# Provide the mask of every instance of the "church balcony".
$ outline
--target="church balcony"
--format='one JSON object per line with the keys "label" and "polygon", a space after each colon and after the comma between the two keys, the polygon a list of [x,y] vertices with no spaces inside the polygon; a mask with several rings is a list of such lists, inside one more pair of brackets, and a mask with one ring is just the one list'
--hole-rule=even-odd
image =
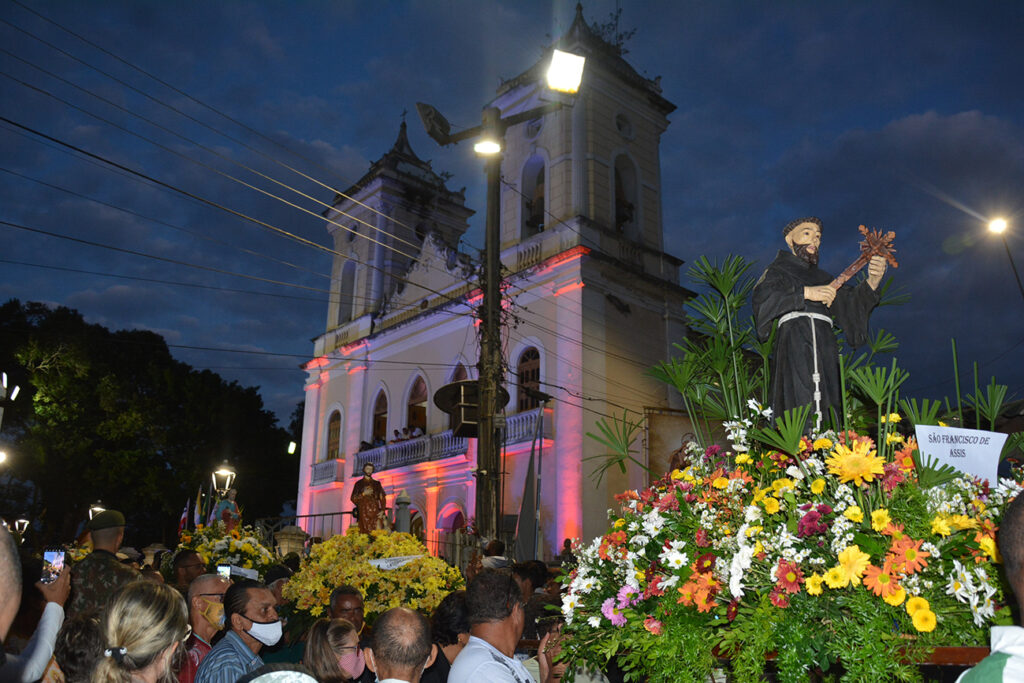
{"label": "church balcony", "polygon": [[[406,466],[465,454],[468,450],[469,438],[455,436],[450,429],[440,433],[428,435],[361,451],[355,454],[352,475],[357,477],[367,463],[372,464],[377,471],[398,468]],[[508,445],[531,441],[534,437],[542,408],[536,408],[506,417],[503,431],[504,443]],[[543,439],[553,439],[553,409],[549,408],[544,411]],[[314,486],[316,481],[316,465],[314,469]]]}
{"label": "church balcony", "polygon": [[343,481],[344,475],[343,469],[344,459],[333,459],[314,464],[310,486],[318,486],[330,483],[339,482]]}

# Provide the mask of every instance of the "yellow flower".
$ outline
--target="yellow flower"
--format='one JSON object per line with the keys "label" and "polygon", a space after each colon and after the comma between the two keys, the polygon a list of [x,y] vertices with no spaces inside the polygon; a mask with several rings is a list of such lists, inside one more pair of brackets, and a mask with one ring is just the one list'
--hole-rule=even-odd
{"label": "yellow flower", "polygon": [[751,538],[755,535],[761,532],[763,528],[762,526],[749,526],[746,532],[746,537]]}
{"label": "yellow flower", "polygon": [[618,529],[624,526],[626,522],[624,518],[620,518],[615,521],[613,525],[615,529]]}
{"label": "yellow flower", "polygon": [[871,520],[872,528],[881,534],[892,521],[887,509],[883,508],[879,508],[871,513]]}
{"label": "yellow flower", "polygon": [[839,476],[841,483],[853,482],[859,486],[864,482],[872,482],[876,475],[880,476],[884,474],[884,459],[876,455],[876,451],[870,450],[867,442],[857,441],[851,449],[843,445],[837,445],[832,456],[825,461],[829,468],[830,473]]}
{"label": "yellow flower", "polygon": [[811,491],[814,495],[820,495],[824,491],[826,484],[825,480],[823,478],[819,478],[812,482],[810,487]]}
{"label": "yellow flower", "polygon": [[897,413],[891,413],[887,416],[883,415],[881,418],[881,422],[884,423],[888,422],[891,423],[899,423],[901,420],[901,416]]}
{"label": "yellow flower", "polygon": [[809,595],[816,596],[822,594],[822,584],[826,578],[815,572],[805,580],[805,585],[806,591]]}
{"label": "yellow flower", "polygon": [[912,617],[913,627],[920,632],[930,632],[934,630],[936,626],[936,615],[929,609],[922,609],[915,612]]}
{"label": "yellow flower", "polygon": [[909,615],[913,617],[916,612],[923,610],[930,611],[930,605],[927,600],[918,596],[909,598],[906,605],[906,610]]}
{"label": "yellow flower", "polygon": [[735,459],[735,463],[740,465],[749,463],[752,459],[749,453],[745,452],[736,455]]}
{"label": "yellow flower", "polygon": [[684,473],[678,469],[674,469],[671,474],[671,478],[674,480],[678,480],[684,478]]}
{"label": "yellow flower", "polygon": [[758,555],[764,551],[764,547],[761,541],[759,540],[755,543],[754,550],[754,555]]}
{"label": "yellow flower", "polygon": [[779,500],[768,495],[763,501],[763,506],[765,510],[768,514],[774,514],[778,512],[780,508]]}
{"label": "yellow flower", "polygon": [[764,488],[757,488],[754,493],[753,500],[752,499],[753,504],[757,504],[761,502],[765,497],[768,493],[770,489]]}
{"label": "yellow flower", "polygon": [[906,592],[903,587],[899,587],[888,595],[883,597],[883,600],[888,604],[894,606],[898,606],[903,603],[906,597]]}
{"label": "yellow flower", "polygon": [[717,477],[712,483],[713,487],[719,489],[723,489],[728,486],[729,480],[725,477]]}
{"label": "yellow flower", "polygon": [[900,434],[895,432],[891,432],[886,435],[886,441],[887,445],[895,444],[902,444],[904,441],[904,437]]}
{"label": "yellow flower", "polygon": [[980,549],[991,558],[994,562],[1001,563],[1001,557],[998,552],[994,539],[990,536],[983,536],[978,542]]}
{"label": "yellow flower", "polygon": [[845,587],[849,584],[849,577],[842,567],[837,566],[829,569],[823,578],[826,584],[832,589],[837,589]]}
{"label": "yellow flower", "polygon": [[795,484],[792,479],[786,478],[781,478],[774,481],[772,485],[773,492],[777,495],[787,490],[795,490]]}
{"label": "yellow flower", "polygon": [[858,545],[852,545],[847,547],[838,555],[839,566],[845,571],[849,578],[850,583],[855,586],[860,584],[861,577],[869,564],[870,556],[859,549]]}
{"label": "yellow flower", "polygon": [[962,514],[952,515],[946,517],[952,527],[958,530],[963,530],[976,528],[978,524],[976,520]]}
{"label": "yellow flower", "polygon": [[817,438],[813,443],[812,448],[815,450],[831,450],[834,444],[830,439],[824,438]]}
{"label": "yellow flower", "polygon": [[863,521],[863,512],[859,506],[853,505],[846,509],[843,514],[846,518],[855,523],[859,523]]}
{"label": "yellow flower", "polygon": [[943,421],[939,420],[938,422],[938,426],[943,427],[947,427],[948,425]]}
{"label": "yellow flower", "polygon": [[947,519],[940,515],[932,519],[931,526],[931,533],[945,537],[951,535],[951,529]]}

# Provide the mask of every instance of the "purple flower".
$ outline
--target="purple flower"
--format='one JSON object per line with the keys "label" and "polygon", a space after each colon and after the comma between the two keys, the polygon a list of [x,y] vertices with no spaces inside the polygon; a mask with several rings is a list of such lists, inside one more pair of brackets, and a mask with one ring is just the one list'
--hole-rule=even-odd
{"label": "purple flower", "polygon": [[621,609],[615,606],[615,598],[609,598],[604,601],[601,610],[603,615],[615,626],[623,626],[627,621],[623,614]]}
{"label": "purple flower", "polygon": [[636,589],[628,585],[624,585],[618,592],[616,602],[616,606],[621,609],[637,604],[639,601],[639,591]]}
{"label": "purple flower", "polygon": [[797,536],[804,537],[825,533],[828,529],[827,521],[822,518],[822,514],[815,510],[811,510],[804,515],[798,522]]}

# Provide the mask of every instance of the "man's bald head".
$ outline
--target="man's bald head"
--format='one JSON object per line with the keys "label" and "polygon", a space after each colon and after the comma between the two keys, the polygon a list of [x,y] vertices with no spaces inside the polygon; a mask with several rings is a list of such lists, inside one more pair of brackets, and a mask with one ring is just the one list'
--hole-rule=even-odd
{"label": "man's bald head", "polygon": [[389,610],[379,617],[374,624],[373,643],[371,647],[373,667],[378,679],[395,678],[402,680],[418,681],[424,667],[428,666],[433,654],[429,623],[423,615],[408,608],[400,607]]}

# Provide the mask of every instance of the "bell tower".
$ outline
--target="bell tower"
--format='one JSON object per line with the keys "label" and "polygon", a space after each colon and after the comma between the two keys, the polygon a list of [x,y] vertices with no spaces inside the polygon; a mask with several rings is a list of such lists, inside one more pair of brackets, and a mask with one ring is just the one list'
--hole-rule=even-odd
{"label": "bell tower", "polygon": [[578,95],[566,99],[547,90],[544,81],[547,56],[525,72],[503,84],[491,105],[498,107],[503,118],[553,101],[563,100],[563,108],[507,129],[502,169],[501,248],[532,240],[558,226],[571,225],[583,243],[613,252],[629,251],[636,260],[642,252],[660,252],[663,248],[659,140],[669,123],[667,117],[676,107],[662,96],[659,82],[641,76],[622,58],[621,49],[597,36],[584,19],[581,6],[577,5],[575,18],[569,30],[550,47],[586,56],[585,74]]}

